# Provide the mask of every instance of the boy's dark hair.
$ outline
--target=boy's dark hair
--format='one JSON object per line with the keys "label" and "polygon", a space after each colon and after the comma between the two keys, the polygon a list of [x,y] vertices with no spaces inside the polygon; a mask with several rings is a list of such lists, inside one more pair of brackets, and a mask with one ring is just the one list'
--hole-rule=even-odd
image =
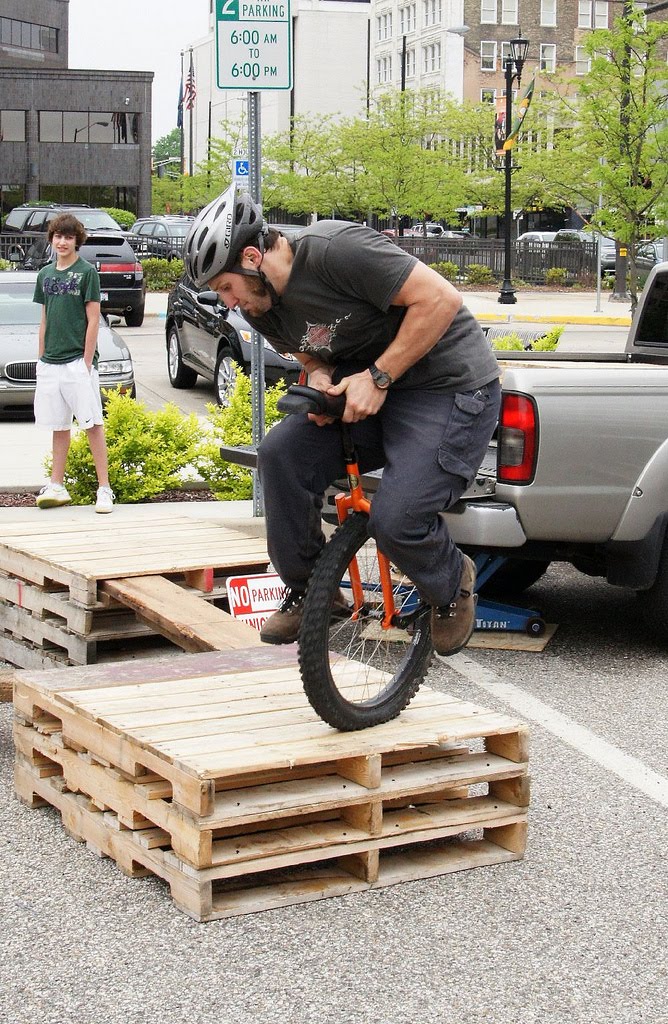
{"label": "boy's dark hair", "polygon": [[48,230],[48,239],[51,243],[56,233],[75,237],[77,251],[84,243],[87,236],[86,231],[83,225],[73,214],[64,213],[59,215],[50,222]]}

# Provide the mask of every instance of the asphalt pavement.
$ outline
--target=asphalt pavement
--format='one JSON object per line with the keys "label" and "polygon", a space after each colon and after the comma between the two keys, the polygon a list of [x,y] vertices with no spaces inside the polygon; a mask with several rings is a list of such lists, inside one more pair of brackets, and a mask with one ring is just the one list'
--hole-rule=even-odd
{"label": "asphalt pavement", "polygon": [[[170,1024],[182,1020],[199,1024],[445,1024],[461,1020],[500,1024],[657,1024],[668,1021],[665,998],[668,952],[664,926],[668,798],[668,719],[665,706],[668,646],[648,634],[632,595],[554,564],[526,596],[526,603],[559,627],[542,653],[475,649],[433,663],[427,684],[492,709],[515,715],[530,725],[532,792],[528,849],[524,861],[397,885],[385,889],[199,925],[178,912],[158,879],[131,879],[67,835],[55,810],[25,808],[12,794],[11,706],[0,704],[0,996],[0,1021],[11,1024]],[[0,509],[0,524],[48,515],[55,531],[66,518],[86,523],[92,508],[48,511]],[[251,516],[250,503],[194,503],[178,512],[242,520]],[[152,515],[152,506],[116,509],[108,524],[131,514]],[[135,333],[135,348],[160,342],[147,319],[147,333]],[[0,435],[0,451],[17,435]]]}

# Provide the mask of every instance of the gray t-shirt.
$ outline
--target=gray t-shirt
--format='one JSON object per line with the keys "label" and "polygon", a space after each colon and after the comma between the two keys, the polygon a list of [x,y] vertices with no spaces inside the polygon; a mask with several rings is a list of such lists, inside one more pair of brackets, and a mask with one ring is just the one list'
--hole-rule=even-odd
{"label": "gray t-shirt", "polygon": [[[321,221],[304,230],[292,244],[294,259],[289,279],[278,304],[265,314],[254,318],[245,313],[249,322],[263,334],[278,351],[306,353],[324,363],[340,367],[349,373],[364,369],[376,361],[396,336],[406,311],[405,307],[393,306],[391,301],[407,279],[417,260],[399,248],[387,237],[361,225],[338,221]],[[499,377],[498,363],[476,320],[466,308],[462,307],[444,336],[392,386],[449,392],[473,390]]]}

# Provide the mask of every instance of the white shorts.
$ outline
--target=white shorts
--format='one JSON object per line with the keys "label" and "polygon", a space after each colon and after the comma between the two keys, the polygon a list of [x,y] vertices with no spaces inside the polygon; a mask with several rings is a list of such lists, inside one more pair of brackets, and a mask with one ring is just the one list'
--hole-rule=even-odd
{"label": "white shorts", "polygon": [[89,372],[83,358],[60,364],[37,362],[34,408],[35,420],[38,426],[53,431],[70,430],[74,416],[80,427],[87,430],[95,425],[104,423],[98,373],[94,367]]}

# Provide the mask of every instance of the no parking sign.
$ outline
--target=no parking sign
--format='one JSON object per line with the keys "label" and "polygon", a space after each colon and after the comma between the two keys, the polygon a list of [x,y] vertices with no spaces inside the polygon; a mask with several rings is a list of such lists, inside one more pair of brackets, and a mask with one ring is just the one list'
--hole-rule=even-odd
{"label": "no parking sign", "polygon": [[280,606],[288,589],[277,574],[257,574],[253,575],[228,578],[226,586],[230,612],[233,617],[239,619],[260,630],[267,618]]}

